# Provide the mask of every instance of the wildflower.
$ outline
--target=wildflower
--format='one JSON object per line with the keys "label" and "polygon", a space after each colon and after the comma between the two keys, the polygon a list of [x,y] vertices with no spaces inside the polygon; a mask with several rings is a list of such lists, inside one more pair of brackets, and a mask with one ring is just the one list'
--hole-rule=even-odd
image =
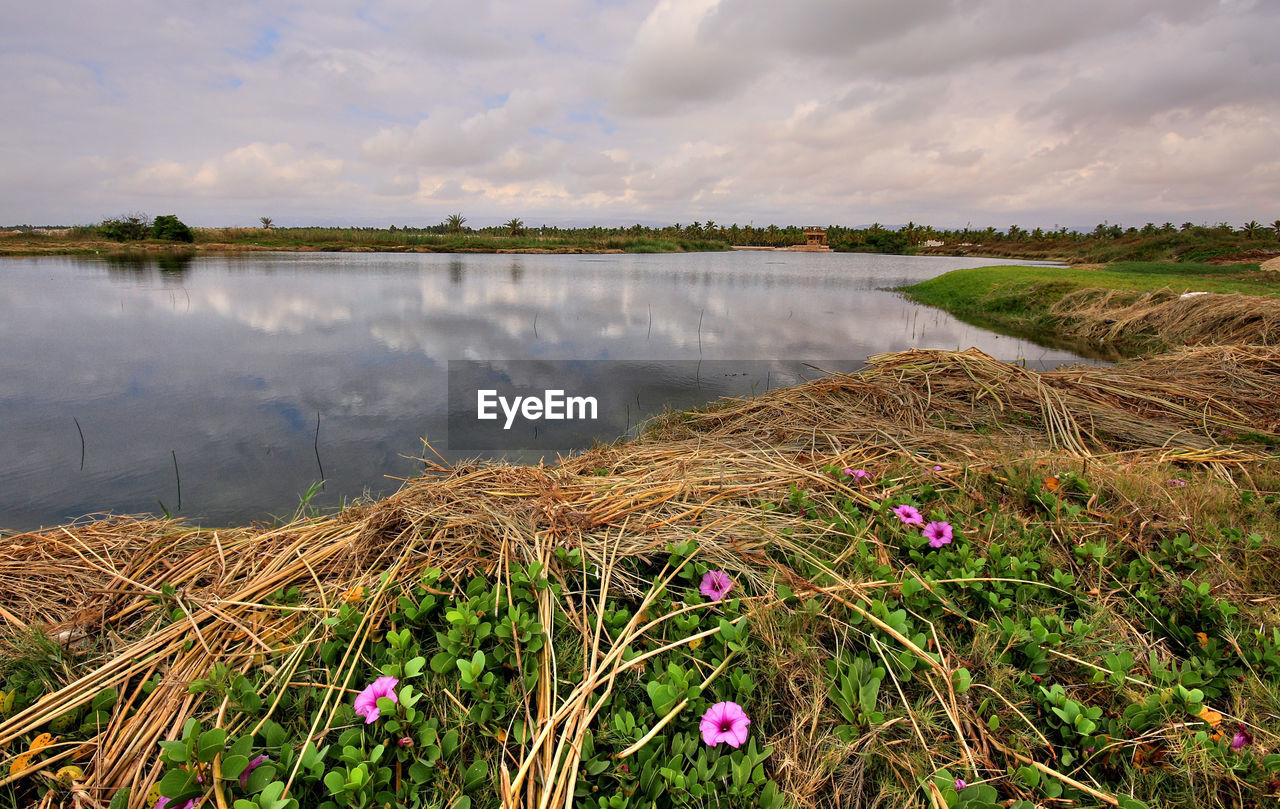
{"label": "wildflower", "polygon": [[944,521],[935,521],[927,524],[923,530],[923,534],[929,541],[930,547],[937,549],[952,542],[954,534],[952,526],[948,523]]}
{"label": "wildflower", "polygon": [[955,788],[957,792],[964,790],[967,786],[967,782],[961,778],[956,778],[954,784]]}
{"label": "wildflower", "polygon": [[394,689],[398,684],[398,679],[390,676],[378,677],[356,697],[354,704],[355,712],[359,715],[364,716],[366,724],[371,724],[379,718],[379,710],[376,704],[379,698],[386,697],[395,702],[399,702]]}
{"label": "wildflower", "polygon": [[399,739],[397,743],[399,747],[403,748],[407,748],[413,746],[413,742],[412,738],[406,736]]}
{"label": "wildflower", "polygon": [[904,525],[924,525],[924,520],[919,510],[912,506],[903,504],[893,509],[893,513],[897,516]]}
{"label": "wildflower", "polygon": [[248,780],[251,773],[262,764],[270,759],[265,754],[261,754],[250,760],[247,766],[239,775],[239,782],[242,790],[248,790]]}
{"label": "wildflower", "polygon": [[1184,487],[1188,485],[1186,481],[1177,478],[1173,478],[1169,480],[1169,484],[1179,487]]}
{"label": "wildflower", "polygon": [[932,471],[935,472],[939,472],[943,471],[943,467],[939,465],[936,465],[932,467]]}
{"label": "wildflower", "polygon": [[170,799],[165,797],[160,797],[153,809],[194,809],[196,803],[195,799],[190,799],[181,805],[171,804]]}
{"label": "wildflower", "polygon": [[710,707],[701,719],[700,728],[705,743],[713,748],[722,742],[726,742],[736,749],[746,741],[751,721],[740,706],[733,702],[719,702]]}
{"label": "wildflower", "polygon": [[701,580],[700,593],[714,601],[721,601],[733,586],[733,582],[725,572],[718,570],[714,570],[706,572]]}
{"label": "wildflower", "polygon": [[864,469],[857,469],[845,468],[844,474],[857,480],[860,481],[871,477],[870,473]]}
{"label": "wildflower", "polygon": [[1235,733],[1231,741],[1230,746],[1233,751],[1238,751],[1253,743],[1253,737],[1248,733],[1243,725],[1239,724]]}

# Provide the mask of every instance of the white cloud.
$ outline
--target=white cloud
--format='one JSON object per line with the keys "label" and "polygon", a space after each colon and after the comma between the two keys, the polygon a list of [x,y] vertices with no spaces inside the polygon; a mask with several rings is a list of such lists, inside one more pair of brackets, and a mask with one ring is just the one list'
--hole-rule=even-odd
{"label": "white cloud", "polygon": [[534,5],[505,0],[380,0],[362,5],[326,0],[301,6],[240,1],[194,10],[146,0],[129,19],[103,5],[75,0],[48,8],[14,7],[0,33],[0,102],[8,113],[0,129],[0,222],[69,223],[162,204],[193,224],[249,224],[267,212],[281,224],[434,223],[460,209],[474,225],[515,217],[549,223],[715,221],[844,222],[1024,223],[1272,218],[1280,192],[1274,148],[1280,124],[1280,52],[1274,47],[1280,4],[1245,0],[1083,0],[1067,5],[1024,0],[795,0],[619,0],[552,0]]}

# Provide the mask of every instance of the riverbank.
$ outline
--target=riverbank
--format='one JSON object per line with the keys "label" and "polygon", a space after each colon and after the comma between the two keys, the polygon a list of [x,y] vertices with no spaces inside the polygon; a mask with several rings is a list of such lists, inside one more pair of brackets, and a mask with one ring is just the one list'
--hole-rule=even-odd
{"label": "riverbank", "polygon": [[[0,725],[14,804],[90,799],[113,807],[154,805],[147,790],[239,808],[414,801],[462,807],[600,806],[596,801],[712,801],[726,807],[847,806],[862,801],[898,806],[1021,806],[1063,799],[1086,805],[1260,805],[1280,789],[1279,691],[1280,485],[1280,348],[1203,347],[1106,369],[1083,367],[1040,374],[972,352],[914,351],[872,358],[869,370],[661,419],[642,440],[597,449],[547,468],[492,464],[437,468],[388,499],[282,525],[205,530],[174,521],[108,519],[4,538],[0,552],[3,719]],[[701,720],[728,701],[736,713],[708,731]]]}
{"label": "riverbank", "polygon": [[937,307],[970,322],[1017,335],[1056,342],[1116,357],[1198,343],[1239,343],[1274,344],[1280,341],[1280,273],[1261,272],[1257,263],[1219,265],[1154,262],[1123,262],[1060,268],[1005,266],[957,270],[901,290],[913,301]]}
{"label": "riverbank", "polygon": [[643,253],[724,251],[730,249],[726,242],[701,239],[616,235],[596,237],[579,233],[545,236],[501,236],[489,234],[437,234],[387,230],[322,228],[256,229],[193,229],[194,243],[152,239],[121,242],[102,238],[90,229],[74,228],[51,232],[17,232],[0,234],[0,255],[185,255],[275,251],[296,252],[395,252],[550,254]]}

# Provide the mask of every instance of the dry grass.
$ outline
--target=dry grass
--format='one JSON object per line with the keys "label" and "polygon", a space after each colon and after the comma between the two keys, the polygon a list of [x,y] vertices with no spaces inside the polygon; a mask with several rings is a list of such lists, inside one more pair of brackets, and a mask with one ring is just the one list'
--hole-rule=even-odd
{"label": "dry grass", "polygon": [[[1117,368],[1075,368],[1038,374],[976,352],[911,352],[875,357],[864,374],[826,379],[690,415],[670,415],[643,441],[599,448],[551,467],[476,465],[436,469],[379,503],[269,529],[210,530],[155,519],[104,519],[0,539],[0,616],[10,639],[33,624],[66,643],[91,640],[103,650],[97,668],[0,724],[1,746],[111,688],[121,688],[121,705],[109,727],[65,755],[86,764],[85,801],[98,800],[127,785],[143,796],[159,772],[153,753],[157,740],[176,737],[197,703],[186,686],[221,660],[240,670],[265,650],[285,651],[285,662],[263,691],[287,681],[303,652],[289,638],[316,615],[328,615],[344,590],[359,582],[371,589],[363,638],[379,621],[390,601],[376,574],[390,569],[400,581],[435,566],[456,577],[474,571],[500,575],[509,563],[550,562],[553,547],[571,545],[615,579],[609,585],[640,600],[653,592],[654,582],[624,579],[617,559],[650,554],[696,535],[705,560],[762,584],[775,572],[761,563],[762,552],[801,524],[800,516],[756,507],[797,487],[857,499],[859,492],[821,473],[822,466],[887,462],[942,465],[947,476],[963,465],[1050,447],[1080,458],[1116,451],[1227,470],[1267,455],[1256,444],[1225,446],[1219,441],[1224,428],[1274,440],[1280,430],[1280,350],[1275,347],[1196,348]],[[556,763],[555,748],[572,750],[593,719],[588,704],[626,668],[619,657],[635,621],[617,642],[599,639],[604,594],[582,610],[595,624],[583,634],[583,654],[591,661],[583,685],[565,699],[540,684],[534,712],[540,741],[514,755],[523,768],[507,774],[509,805],[537,806],[543,795],[571,796],[576,769],[572,754]],[[780,779],[801,802],[834,783],[822,774],[850,751],[805,749],[814,717],[799,711],[788,735]],[[186,620],[155,627],[161,584],[172,585]],[[271,606],[270,594],[295,584],[311,595],[302,607]],[[857,611],[860,589],[881,584],[845,582],[839,597]],[[790,686],[797,700],[811,700],[818,683],[800,676]],[[163,683],[148,695],[135,684],[159,673]],[[330,682],[343,687],[354,668],[339,665]],[[550,627],[552,604],[545,602],[541,622]]]}
{"label": "dry grass", "polygon": [[1251,295],[1208,293],[1186,296],[1167,290],[1139,295],[1135,293],[1115,290],[1084,289],[1066,295],[1051,308],[1050,313],[1062,321],[1071,336],[1097,344],[1140,341],[1155,345],[1233,344],[1246,343],[1273,345],[1280,343],[1280,299]]}

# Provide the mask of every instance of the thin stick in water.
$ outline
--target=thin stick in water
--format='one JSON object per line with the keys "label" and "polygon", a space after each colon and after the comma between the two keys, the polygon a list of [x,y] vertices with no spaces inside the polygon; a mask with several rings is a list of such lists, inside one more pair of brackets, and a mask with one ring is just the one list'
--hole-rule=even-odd
{"label": "thin stick in water", "polygon": [[171,449],[171,453],[173,460],[177,490],[177,510],[181,510],[182,505],[182,501],[180,477],[176,455],[176,451]]}
{"label": "thin stick in water", "polygon": [[75,422],[80,438],[81,448],[80,471],[83,471],[85,460],[85,440],[81,426],[80,426],[77,418],[73,416],[73,421]]}
{"label": "thin stick in water", "polygon": [[320,428],[320,412],[317,410],[317,421],[313,446],[320,476],[321,488],[324,487],[325,476],[318,449],[318,440]]}

